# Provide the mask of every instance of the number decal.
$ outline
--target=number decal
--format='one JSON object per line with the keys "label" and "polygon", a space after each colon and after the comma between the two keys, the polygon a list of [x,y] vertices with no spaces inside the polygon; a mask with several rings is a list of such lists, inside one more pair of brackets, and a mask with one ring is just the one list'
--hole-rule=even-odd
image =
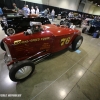
{"label": "number decal", "polygon": [[65,44],[68,44],[69,43],[71,38],[69,37],[67,38],[66,39]]}
{"label": "number decal", "polygon": [[14,45],[17,45],[21,43],[21,40],[16,40],[15,42],[14,40]]}
{"label": "number decal", "polygon": [[64,39],[61,39],[61,46],[63,46],[65,44],[66,38],[62,38]]}
{"label": "number decal", "polygon": [[65,45],[69,43],[71,38],[69,37],[65,38],[62,38],[61,41],[61,46]]}

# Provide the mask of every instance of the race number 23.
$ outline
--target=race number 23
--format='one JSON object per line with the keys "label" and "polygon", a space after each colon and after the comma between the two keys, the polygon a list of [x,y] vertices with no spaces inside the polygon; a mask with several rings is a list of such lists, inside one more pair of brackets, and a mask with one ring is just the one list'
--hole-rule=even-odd
{"label": "race number 23", "polygon": [[69,43],[71,38],[69,37],[65,38],[62,38],[61,41],[61,46],[65,45]]}

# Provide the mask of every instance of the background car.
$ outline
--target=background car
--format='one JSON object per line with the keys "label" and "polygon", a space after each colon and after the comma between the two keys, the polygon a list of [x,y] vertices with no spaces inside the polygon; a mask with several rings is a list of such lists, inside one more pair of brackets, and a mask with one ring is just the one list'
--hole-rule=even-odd
{"label": "background car", "polygon": [[99,31],[100,31],[100,21],[94,20],[90,23],[90,26],[84,27],[83,26],[82,33],[85,33],[89,35],[93,35],[94,32]]}
{"label": "background car", "polygon": [[77,24],[80,28],[81,27],[82,19],[80,18],[64,18],[66,19],[62,19],[60,22],[60,25],[67,25],[69,28],[72,23],[74,23],[72,24],[77,26]]}
{"label": "background car", "polygon": [[[32,25],[30,30],[29,28],[27,31],[17,34],[9,36],[3,39],[2,42],[1,48],[3,49],[4,48],[5,48],[5,56],[4,58],[7,65],[9,69],[9,75],[11,80],[14,81],[19,82],[17,81],[22,81],[28,78],[34,71],[35,67],[35,63],[36,63],[42,59],[43,59],[49,56],[54,53],[62,50],[69,47],[70,45],[72,46],[72,50],[76,50],[81,46],[83,39],[83,38],[80,31],[72,28],[72,30],[70,27],[70,29],[64,26],[54,25],[51,24],[45,25],[40,26],[42,25],[40,23],[32,22],[31,25]],[[21,72],[24,70],[24,71],[22,74]]]}
{"label": "background car", "polygon": [[29,28],[30,28],[30,22],[32,21],[36,22],[34,21],[38,22],[37,21],[42,23],[43,25],[46,24],[51,24],[51,23],[48,18],[42,17],[28,18],[26,18],[22,15],[8,15],[7,17],[3,18],[2,22],[1,20],[1,25],[5,33],[5,34],[10,35],[18,33],[24,31]]}

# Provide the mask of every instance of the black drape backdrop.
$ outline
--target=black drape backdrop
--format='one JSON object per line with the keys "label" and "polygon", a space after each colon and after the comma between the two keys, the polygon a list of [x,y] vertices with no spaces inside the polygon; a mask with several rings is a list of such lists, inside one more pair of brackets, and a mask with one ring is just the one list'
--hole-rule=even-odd
{"label": "black drape backdrop", "polygon": [[4,5],[4,0],[0,0],[0,7],[3,8],[5,4]]}
{"label": "black drape backdrop", "polygon": [[21,9],[24,5],[25,3],[25,1],[17,0],[4,0],[5,6],[6,7],[9,9],[13,9],[12,3],[16,3],[17,7]]}
{"label": "black drape backdrop", "polygon": [[[30,9],[32,5],[33,6],[35,6],[33,7],[38,6],[40,11],[42,11],[46,9],[47,8],[49,8],[51,12],[52,9],[54,9],[57,15],[59,13],[62,11],[71,11],[66,9],[65,9],[51,6],[47,5],[34,3],[22,1],[20,0],[3,0],[4,4],[3,3],[2,7],[7,7],[9,9],[13,9],[12,3],[16,3],[17,7],[21,9],[23,8],[25,4],[29,6]],[[0,0],[0,1],[1,1],[2,0]]]}
{"label": "black drape backdrop", "polygon": [[[40,11],[42,11],[46,9],[47,8],[51,9],[50,10],[50,13],[52,9],[54,9],[56,14],[56,15],[60,13],[61,11],[65,11],[69,13],[71,11],[73,11],[72,10],[60,8],[47,5],[41,4],[39,4],[28,2],[23,1],[19,0],[0,0],[0,7],[3,7],[1,8],[6,7],[9,9],[13,9],[12,3],[16,3],[17,7],[21,9],[23,8],[25,4],[29,6],[30,9],[32,5],[33,6],[35,6],[33,7],[38,6]],[[80,4],[81,2],[83,0],[80,0]],[[72,12],[77,12],[78,11],[74,11]],[[82,13],[81,11],[80,13]]]}

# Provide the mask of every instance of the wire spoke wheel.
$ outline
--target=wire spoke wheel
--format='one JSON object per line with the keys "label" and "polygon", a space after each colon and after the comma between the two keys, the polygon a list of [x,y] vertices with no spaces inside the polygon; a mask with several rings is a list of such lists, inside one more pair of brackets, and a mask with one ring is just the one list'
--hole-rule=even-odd
{"label": "wire spoke wheel", "polygon": [[11,28],[8,28],[7,30],[7,34],[10,35],[15,34],[15,29]]}

